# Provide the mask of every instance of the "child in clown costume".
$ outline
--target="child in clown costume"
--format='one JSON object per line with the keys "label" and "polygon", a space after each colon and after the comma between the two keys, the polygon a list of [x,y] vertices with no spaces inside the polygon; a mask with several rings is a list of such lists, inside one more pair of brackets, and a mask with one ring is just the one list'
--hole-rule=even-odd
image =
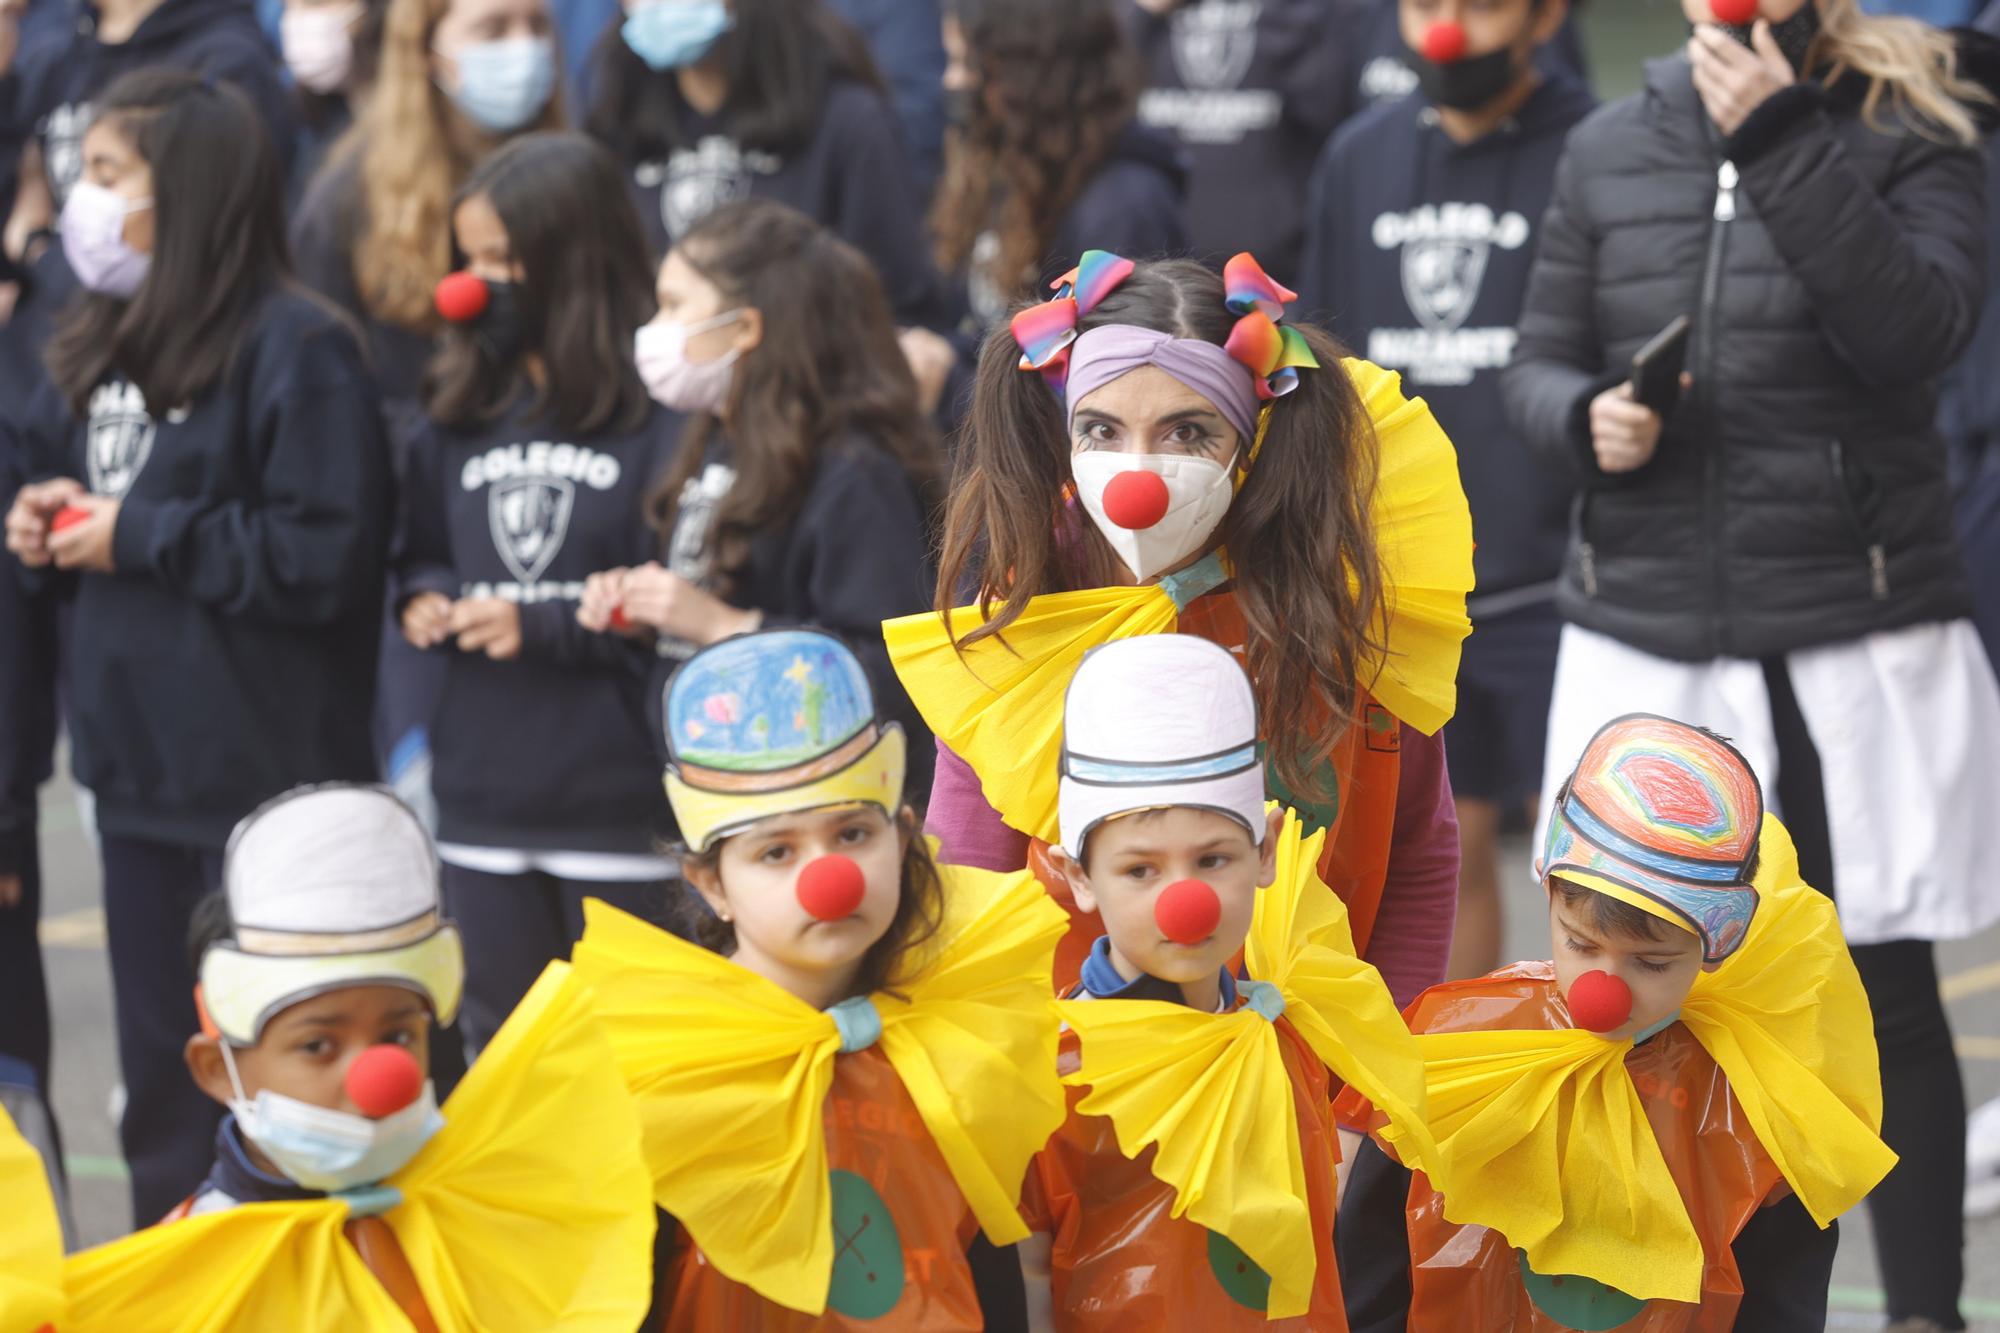
{"label": "child in clown costume", "polygon": [[556,970],[526,997],[440,1112],[427,1076],[428,1030],[454,1017],[463,980],[456,928],[439,913],[437,856],[416,814],[383,787],[334,784],[297,789],[268,803],[236,826],[224,856],[224,893],[196,915],[208,935],[198,966],[203,1031],[189,1040],[186,1059],[197,1084],[231,1109],[218,1134],[217,1163],[202,1188],[164,1223],[66,1261],[62,1333],[171,1329],[178,1333],[412,1333],[627,1333],[645,1313],[653,1228],[636,1111],[583,996]]}
{"label": "child in clown costume", "polygon": [[1027,1164],[1063,1118],[1049,1000],[1053,951],[1065,918],[1029,876],[937,868],[904,799],[904,732],[880,719],[865,671],[842,642],[821,632],[784,629],[723,640],[686,661],[666,687],[667,789],[686,847],[682,870],[700,900],[693,944],[594,902],[575,959],[641,1110],[654,1191],[672,1245],[660,1268],[661,1328],[719,1333],[856,1328],[945,1332],[996,1326],[1002,1302],[1021,1298],[1012,1244],[1027,1234],[1016,1209]]}
{"label": "child in clown costume", "polygon": [[[1882,1097],[1867,1002],[1830,900],[1800,881],[1796,853],[1740,753],[1712,733],[1651,715],[1628,715],[1601,728],[1557,796],[1539,870],[1548,889],[1553,958],[1431,989],[1407,1011],[1427,1063],[1431,1125],[1450,1184],[1408,1171],[1402,1130],[1375,1117],[1375,1141],[1358,1154],[1342,1207],[1342,1275],[1356,1332],[1476,1329],[1492,1333],[1619,1329],[1623,1333],[1815,1333],[1824,1327],[1838,1216],[1865,1196],[1896,1161],[1879,1137]],[[1368,1117],[1364,1090],[1348,1089],[1338,1105],[1344,1119]]]}
{"label": "child in clown costume", "polygon": [[1199,637],[1163,634],[1113,642],[1087,654],[1067,693],[1060,797],[1060,844],[1048,856],[1078,905],[1105,924],[1081,968],[1081,982],[1057,1008],[1066,1026],[1061,1062],[1070,1091],[1070,1117],[1036,1162],[1024,1210],[1037,1234],[1022,1246],[1035,1326],[1067,1332],[1137,1328],[1344,1330],[1334,1243],[1336,1141],[1328,1087],[1342,1080],[1363,1090],[1408,1139],[1414,1159],[1428,1161],[1421,1058],[1377,972],[1354,956],[1345,910],[1314,870],[1324,833],[1306,837],[1296,815],[1266,805],[1253,689],[1229,652]]}
{"label": "child in clown costume", "polygon": [[949,860],[999,870],[1031,865],[1074,920],[1058,958],[1057,983],[1069,985],[1102,924],[1075,906],[1044,853],[1057,837],[1056,780],[1064,688],[1085,650],[1113,639],[1176,630],[1224,645],[1244,663],[1268,726],[1268,787],[1325,837],[1318,869],[1347,905],[1355,942],[1403,1000],[1444,976],[1458,850],[1438,733],[1454,708],[1454,682],[1472,578],[1470,521],[1451,446],[1421,401],[1403,398],[1395,374],[1347,357],[1324,331],[1283,322],[1291,294],[1242,253],[1220,275],[1192,261],[1142,262],[1091,250],[1049,300],[1014,315],[1014,340],[989,339],[981,359],[944,537],[936,613],[888,622],[884,633],[900,678],[940,742],[939,769],[927,818]]}

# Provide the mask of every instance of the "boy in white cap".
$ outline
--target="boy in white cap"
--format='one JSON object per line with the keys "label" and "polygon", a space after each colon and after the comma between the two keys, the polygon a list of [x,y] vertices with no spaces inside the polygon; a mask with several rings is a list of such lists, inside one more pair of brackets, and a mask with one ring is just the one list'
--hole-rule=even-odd
{"label": "boy in white cap", "polygon": [[1378,973],[1355,958],[1345,908],[1314,870],[1324,833],[1307,839],[1295,814],[1267,807],[1255,703],[1249,679],[1226,650],[1200,637],[1161,635],[1115,641],[1086,655],[1066,694],[1059,799],[1060,844],[1049,857],[1083,910],[1099,912],[1106,932],[1090,949],[1077,989],[1056,1006],[1065,1026],[1059,1065],[1071,1090],[1070,1115],[1031,1169],[1022,1212],[1036,1234],[1021,1245],[1034,1328],[1071,1331],[1132,1328],[1315,1329],[1343,1327],[1333,1249],[1336,1143],[1328,1090],[1336,1078],[1379,1090],[1417,1140],[1423,1139],[1421,1059]]}
{"label": "boy in white cap", "polygon": [[341,784],[297,789],[268,803],[236,826],[225,855],[222,891],[196,914],[197,999],[204,1030],[187,1041],[186,1061],[197,1086],[231,1110],[218,1131],[216,1164],[198,1192],[171,1215],[176,1218],[256,1202],[309,1198],[373,1185],[403,1167],[443,1124],[428,1075],[430,1030],[456,1017],[464,968],[456,928],[439,911],[437,855],[416,814],[384,788]]}

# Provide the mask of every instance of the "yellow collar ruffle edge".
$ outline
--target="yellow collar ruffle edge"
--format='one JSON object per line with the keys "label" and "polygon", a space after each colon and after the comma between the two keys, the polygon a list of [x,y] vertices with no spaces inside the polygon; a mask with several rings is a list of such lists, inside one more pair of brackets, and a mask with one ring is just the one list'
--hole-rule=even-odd
{"label": "yellow collar ruffle edge", "polygon": [[[1452,1182],[1440,1185],[1447,1221],[1493,1228],[1522,1250],[1536,1273],[1588,1276],[1638,1299],[1700,1301],[1704,1253],[1623,1061],[1633,1044],[1572,1030],[1447,1032],[1418,1036],[1426,1063],[1431,1124]],[[1895,1162],[1879,1136],[1882,1094],[1870,1011],[1830,900],[1800,881],[1796,852],[1782,824],[1767,814],[1762,827],[1756,885],[1762,900],[1744,947],[1716,971],[1699,976],[1679,1018],[1721,1068],[1764,1150],[1822,1228],[1864,1197]],[[1401,1152],[1400,1131],[1393,1125],[1381,1134]]]}
{"label": "yellow collar ruffle edge", "polygon": [[[736,964],[596,902],[588,902],[586,934],[574,953],[578,977],[590,984],[628,1084],[639,1103],[656,1201],[682,1223],[716,1269],[778,1304],[816,1315],[825,1309],[833,1263],[830,1189],[822,1110],[844,1038],[833,1013],[816,1009]],[[1056,1073],[1057,1030],[1049,1011],[1053,952],[1068,919],[1026,871],[1005,875],[946,866],[944,927],[901,995],[874,994],[882,1047],[981,1225],[996,1244],[1011,1244],[1027,1235],[1017,1210],[1028,1163],[1064,1119],[1064,1099]]]}
{"label": "yellow collar ruffle edge", "polygon": [[[444,1107],[446,1126],[390,1184],[402,1199],[380,1215],[395,1234],[441,1333],[630,1333],[648,1309],[654,1217],[640,1146],[638,1114],[618,1075],[609,1044],[588,1010],[588,992],[568,982],[565,964],[553,964],[507,1021]],[[64,1272],[70,1309],[62,1333],[125,1333],[141,1327],[205,1333],[252,1329],[308,1333],[409,1330],[411,1325],[342,1234],[350,1208],[337,1198],[310,1202],[253,1204],[157,1226],[71,1258]]]}
{"label": "yellow collar ruffle edge", "polygon": [[[1115,639],[1172,631],[1179,620],[1175,605],[1163,588],[1150,586],[1089,589],[1035,597],[1000,639],[982,639],[957,652],[940,616],[925,613],[884,622],[884,639],[899,677],[931,730],[979,774],[987,799],[1011,826],[1048,842],[1057,837],[1057,790],[1064,693],[1085,652]],[[1403,722],[1432,735],[1453,715],[1461,643],[1470,629],[1464,602],[1473,585],[1471,523],[1452,445],[1422,400],[1403,397],[1399,375],[1359,359],[1342,362],[1375,425],[1379,451],[1378,477],[1370,509],[1385,576],[1384,657],[1367,691]],[[983,622],[976,605],[952,610],[951,625],[961,637]]]}
{"label": "yellow collar ruffle edge", "polygon": [[0,1108],[0,1198],[7,1201],[0,1213],[0,1329],[32,1332],[47,1327],[65,1327],[62,1277],[63,1247],[60,1225],[44,1162],[38,1152],[23,1138],[4,1108]]}
{"label": "yellow collar ruffle edge", "polygon": [[1298,817],[1288,811],[1280,838],[1276,882],[1261,892],[1245,950],[1247,1004],[1228,1015],[1202,1014],[1176,1004],[1136,1000],[1062,1001],[1055,1008],[1080,1040],[1081,1066],[1065,1081],[1090,1088],[1077,1110],[1108,1117],[1128,1158],[1156,1144],[1152,1172],[1175,1191],[1174,1212],[1230,1239],[1272,1277],[1267,1313],[1274,1319],[1307,1313],[1318,1251],[1309,1210],[1294,1097],[1274,1022],[1279,1011],[1333,1073],[1359,1090],[1398,1128],[1415,1162],[1432,1165],[1421,1056],[1377,971],[1354,956],[1344,905],[1315,872],[1324,832],[1304,838]]}

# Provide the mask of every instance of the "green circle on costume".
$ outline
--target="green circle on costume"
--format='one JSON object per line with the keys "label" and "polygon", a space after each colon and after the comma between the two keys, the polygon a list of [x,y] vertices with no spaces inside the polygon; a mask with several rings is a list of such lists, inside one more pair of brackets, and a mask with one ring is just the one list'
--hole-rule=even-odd
{"label": "green circle on costume", "polygon": [[1518,1250],[1521,1279],[1531,1300],[1542,1313],[1578,1333],[1608,1333],[1635,1318],[1645,1309],[1645,1302],[1591,1278],[1575,1275],[1544,1276],[1531,1269],[1524,1252]]}
{"label": "green circle on costume", "polygon": [[857,1319],[873,1319],[887,1314],[897,1306],[905,1286],[904,1258],[896,1225],[884,1200],[868,1182],[857,1174],[837,1169],[830,1172],[832,1229],[835,1252],[828,1298],[829,1307],[840,1314]]}
{"label": "green circle on costume", "polygon": [[1267,1310],[1271,1278],[1250,1257],[1224,1235],[1209,1231],[1207,1251],[1213,1273],[1227,1295],[1239,1304],[1254,1311],[1263,1312]]}
{"label": "green circle on costume", "polygon": [[1314,785],[1324,785],[1332,794],[1332,801],[1323,803],[1304,800],[1284,782],[1274,759],[1266,759],[1266,779],[1268,794],[1281,806],[1290,806],[1298,813],[1306,837],[1333,827],[1338,818],[1340,801],[1337,772],[1329,761],[1321,763],[1313,771]]}

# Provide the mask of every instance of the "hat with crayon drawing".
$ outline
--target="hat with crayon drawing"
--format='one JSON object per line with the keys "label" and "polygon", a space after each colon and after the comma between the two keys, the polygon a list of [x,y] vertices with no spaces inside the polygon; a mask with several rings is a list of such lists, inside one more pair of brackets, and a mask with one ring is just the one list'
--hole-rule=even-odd
{"label": "hat with crayon drawing", "polygon": [[198,992],[205,1026],[237,1046],[255,1045],[269,1019],[291,1005],[335,989],[376,984],[406,988],[428,1001],[440,1025],[454,1020],[463,988],[463,961],[458,929],[440,911],[438,859],[429,835],[414,812],[385,787],[357,784],[330,784],[296,788],[270,801],[236,825],[225,852],[223,875],[232,935],[208,947],[200,962]]}
{"label": "hat with crayon drawing", "polygon": [[1545,883],[1552,875],[1606,894],[1701,937],[1705,962],[1720,962],[1742,946],[1760,898],[1752,884],[1764,811],[1759,781],[1743,756],[1724,740],[1700,728],[1658,716],[1635,713],[1610,722],[1595,735],[1556,798],[1538,873]]}
{"label": "hat with crayon drawing", "polygon": [[902,806],[907,742],[900,724],[880,719],[869,678],[852,651],[837,638],[811,630],[773,630],[727,639],[695,654],[680,667],[667,686],[664,708],[669,761],[664,783],[686,846],[696,854],[754,822],[778,815],[848,804],[874,804],[892,819]]}

